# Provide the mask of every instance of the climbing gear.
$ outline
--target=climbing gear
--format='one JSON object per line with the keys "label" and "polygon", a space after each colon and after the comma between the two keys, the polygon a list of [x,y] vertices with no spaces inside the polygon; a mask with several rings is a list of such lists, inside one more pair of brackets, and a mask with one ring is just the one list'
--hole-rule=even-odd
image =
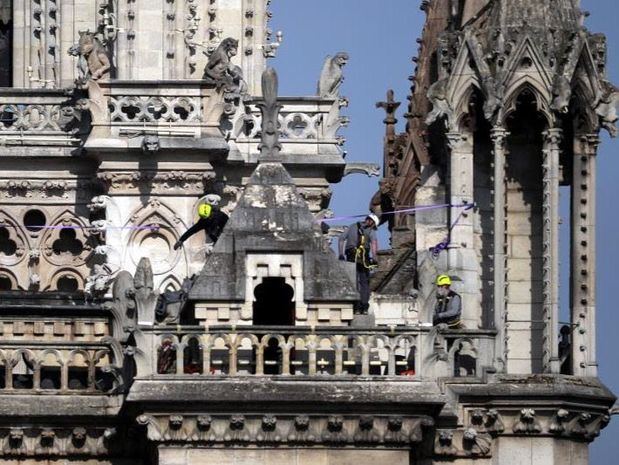
{"label": "climbing gear", "polygon": [[376,215],[371,213],[365,218],[368,219],[368,218],[370,219],[374,222],[374,226],[377,228],[379,224],[379,219]]}
{"label": "climbing gear", "polygon": [[449,228],[447,236],[444,240],[429,249],[432,255],[432,258],[437,259],[441,251],[446,250],[449,246],[451,242],[451,234],[453,229],[458,223],[461,218],[466,211],[473,209],[476,205],[476,203],[471,203],[465,202],[461,205],[449,205],[450,207],[459,208],[463,208]]}
{"label": "climbing gear", "polygon": [[369,259],[369,253],[366,246],[366,238],[363,232],[362,223],[356,223],[357,227],[357,234],[358,240],[357,247],[353,250],[355,251],[354,262],[360,265],[369,270],[375,269],[378,265],[373,260]]}
{"label": "climbing gear", "polygon": [[202,218],[208,218],[211,216],[212,210],[213,207],[209,204],[208,204],[203,203],[198,206],[198,215]]}
{"label": "climbing gear", "polygon": [[450,277],[448,275],[442,274],[443,275],[439,275],[436,280],[436,285],[439,286],[444,286],[446,285],[451,286],[452,282]]}

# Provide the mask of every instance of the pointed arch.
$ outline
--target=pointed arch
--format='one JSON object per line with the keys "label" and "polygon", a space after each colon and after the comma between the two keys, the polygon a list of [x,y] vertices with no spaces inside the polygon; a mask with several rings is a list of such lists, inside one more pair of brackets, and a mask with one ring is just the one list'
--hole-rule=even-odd
{"label": "pointed arch", "polygon": [[136,267],[142,257],[149,257],[152,263],[154,275],[160,276],[170,272],[180,264],[183,268],[182,273],[188,273],[187,262],[182,249],[174,250],[173,245],[180,236],[176,228],[185,228],[184,221],[168,206],[159,200],[151,200],[146,208],[138,208],[124,226],[132,228],[126,252]]}
{"label": "pointed arch", "polygon": [[539,83],[527,75],[523,75],[518,80],[514,82],[505,96],[505,103],[502,118],[502,125],[506,127],[508,118],[517,111],[518,103],[519,99],[524,93],[529,92],[533,95],[536,105],[537,111],[545,118],[547,127],[552,126],[555,121],[555,117],[550,108],[551,97],[547,89],[540,88]]}
{"label": "pointed arch", "polygon": [[[65,208],[47,223],[53,228],[46,229],[43,234],[41,240],[42,255],[44,259],[53,265],[59,266],[68,265],[78,267],[85,264],[90,254],[92,248],[89,243],[90,236],[89,225],[85,219],[78,216],[71,210]],[[64,225],[66,229],[61,228]]]}
{"label": "pointed arch", "polygon": [[9,212],[2,210],[0,213],[0,239],[7,248],[6,252],[12,253],[4,253],[0,248],[0,265],[14,266],[25,260],[28,255],[27,253],[30,249],[30,244],[28,236],[22,228],[22,224],[13,217]]}

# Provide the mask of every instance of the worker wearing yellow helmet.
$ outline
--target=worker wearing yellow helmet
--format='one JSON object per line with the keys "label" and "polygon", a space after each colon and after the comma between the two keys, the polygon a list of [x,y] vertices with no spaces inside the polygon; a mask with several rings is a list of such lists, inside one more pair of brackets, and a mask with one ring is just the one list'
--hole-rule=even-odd
{"label": "worker wearing yellow helmet", "polygon": [[463,327],[460,320],[462,307],[460,295],[455,292],[451,289],[452,281],[451,276],[442,274],[436,277],[437,295],[437,301],[434,312],[433,321],[433,325],[445,324],[450,328],[454,329]]}
{"label": "worker wearing yellow helmet", "polygon": [[184,241],[199,231],[204,230],[206,233],[208,243],[214,244],[222,232],[228,220],[228,216],[219,209],[220,196],[213,194],[208,194],[200,199],[197,209],[198,221],[185,232],[174,245],[175,250],[181,247]]}

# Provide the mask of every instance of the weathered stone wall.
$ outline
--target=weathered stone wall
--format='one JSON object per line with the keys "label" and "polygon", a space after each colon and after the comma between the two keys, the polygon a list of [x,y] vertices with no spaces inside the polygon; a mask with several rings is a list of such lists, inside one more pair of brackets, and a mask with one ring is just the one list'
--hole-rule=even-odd
{"label": "weathered stone wall", "polygon": [[376,463],[398,465],[410,465],[409,452],[404,450],[390,451],[386,450],[358,449],[352,450],[330,449],[193,449],[169,448],[161,446],[158,451],[159,455],[159,465],[205,465],[209,464],[228,465],[355,465],[363,463]]}

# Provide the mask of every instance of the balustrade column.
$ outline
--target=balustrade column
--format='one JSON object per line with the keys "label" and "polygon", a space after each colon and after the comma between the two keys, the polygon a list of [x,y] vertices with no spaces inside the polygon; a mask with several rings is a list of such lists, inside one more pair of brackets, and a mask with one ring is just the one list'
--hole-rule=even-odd
{"label": "balustrade column", "polygon": [[479,278],[479,265],[474,243],[473,210],[463,210],[462,204],[472,204],[474,200],[473,138],[470,134],[460,133],[448,133],[447,136],[451,150],[450,165],[450,202],[452,206],[450,210],[450,222],[451,230],[449,240],[448,259],[449,273],[458,277],[461,281],[456,289],[462,298],[462,320],[467,328],[474,329],[481,327],[481,304]]}
{"label": "balustrade column", "polygon": [[597,377],[596,344],[596,277],[595,273],[596,259],[595,229],[596,225],[595,211],[596,201],[596,156],[600,138],[595,134],[576,135],[574,143],[572,194],[571,278],[571,321],[572,325],[571,350],[573,375]]}
{"label": "balustrade column", "polygon": [[493,317],[492,322],[497,332],[495,352],[496,356],[495,365],[497,369],[504,369],[507,361],[507,354],[505,333],[506,329],[506,303],[505,299],[506,271],[506,197],[505,176],[506,140],[509,133],[502,127],[496,126],[491,131],[491,138],[493,145],[493,161],[494,165],[493,180],[494,235],[493,249],[494,253],[493,262],[494,269],[493,276],[494,285],[493,300]]}
{"label": "balustrade column", "polygon": [[560,372],[560,360],[558,354],[559,294],[559,169],[560,147],[562,136],[562,129],[553,128],[544,132],[545,140],[543,154],[543,300],[543,321],[544,325],[543,346],[543,372],[556,373]]}

